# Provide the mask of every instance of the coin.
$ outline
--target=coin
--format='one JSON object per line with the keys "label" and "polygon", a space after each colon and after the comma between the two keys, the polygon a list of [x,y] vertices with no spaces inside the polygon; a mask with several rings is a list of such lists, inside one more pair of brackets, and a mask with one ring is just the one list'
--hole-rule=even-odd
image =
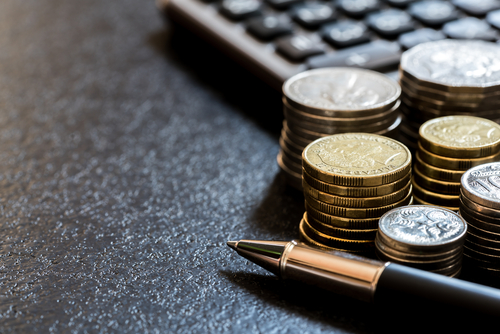
{"label": "coin", "polygon": [[305,207],[308,215],[321,222],[330,225],[334,227],[344,228],[361,229],[376,229],[378,226],[379,217],[373,218],[358,219],[352,218],[340,217],[327,214],[315,209],[309,205],[305,201]]}
{"label": "coin", "polygon": [[461,179],[462,189],[465,196],[476,203],[490,208],[499,209],[500,211],[500,162],[495,162],[493,163],[485,164],[472,168],[465,172]]}
{"label": "coin", "polygon": [[394,106],[386,111],[376,113],[372,115],[356,117],[342,117],[320,116],[304,112],[294,108],[286,103],[285,102],[283,110],[287,119],[291,118],[295,119],[299,122],[302,122],[340,127],[344,126],[346,127],[350,127],[358,125],[365,125],[379,122],[386,119],[392,115],[396,114],[400,103],[399,99]]}
{"label": "coin", "polygon": [[345,117],[355,117],[373,114],[391,108],[397,101],[401,92],[401,88],[395,81],[384,75],[373,71],[353,68],[343,68],[339,67],[310,70],[300,73],[287,80],[283,86],[284,99],[293,107],[311,113],[324,116]]}
{"label": "coin", "polygon": [[[288,148],[290,150],[296,154],[302,156],[302,152],[305,147],[306,146],[301,146],[299,145],[289,138],[284,129],[283,128],[281,132],[281,136],[280,140],[283,140],[283,145],[286,145]],[[281,147],[281,142],[280,145]]]}
{"label": "coin", "polygon": [[401,200],[397,202],[384,206],[377,207],[373,208],[348,208],[337,206],[332,205],[319,201],[315,198],[311,197],[306,193],[304,194],[306,201],[308,205],[318,210],[327,214],[340,217],[353,218],[374,218],[379,217],[386,212],[396,207],[400,206],[409,205],[411,198],[411,192],[408,192],[405,197]]}
{"label": "coin", "polygon": [[418,197],[417,195],[413,194],[412,194],[414,201],[415,205],[423,205],[434,206],[444,208],[455,212],[459,211],[459,207],[451,207],[435,204],[427,202],[419,198]]}
{"label": "coin", "polygon": [[461,184],[460,182],[454,182],[437,180],[432,178],[428,177],[421,172],[417,164],[414,169],[414,181],[421,186],[426,189],[438,193],[443,194],[458,195],[460,190]]}
{"label": "coin", "polygon": [[303,169],[303,177],[306,182],[314,188],[323,192],[334,195],[348,197],[375,197],[387,195],[398,191],[407,185],[411,178],[411,170],[399,180],[384,185],[369,187],[351,187],[339,186],[317,180],[311,176],[305,171]]}
{"label": "coin", "polygon": [[327,135],[321,135],[321,134],[313,139],[304,138],[299,135],[295,133],[289,128],[286,120],[283,121],[283,126],[282,131],[283,129],[289,139],[299,146],[304,148],[308,145],[314,140],[318,139],[318,138],[326,136]]}
{"label": "coin", "polygon": [[279,152],[277,156],[277,160],[278,164],[286,177],[286,178],[290,184],[291,185],[295,188],[302,191],[302,178],[301,174],[299,174],[290,169],[283,161],[281,152]]}
{"label": "coin", "polygon": [[465,246],[470,249],[487,255],[496,256],[500,257],[500,249],[489,247],[483,246],[479,244],[477,244],[467,239],[466,238],[464,245]]}
{"label": "coin", "polygon": [[423,202],[429,203],[433,205],[444,206],[454,209],[456,208],[458,210],[459,205],[459,201],[460,195],[448,195],[436,193],[428,190],[422,187],[416,182],[414,177],[412,181],[413,189],[413,194],[418,201]]}
{"label": "coin", "polygon": [[433,166],[422,161],[419,155],[418,150],[415,155],[415,167],[419,169],[421,173],[429,177],[434,179],[455,182],[460,182],[461,178],[465,171],[458,171],[441,168]]}
{"label": "coin", "polygon": [[431,165],[442,168],[448,169],[465,171],[475,166],[483,164],[500,160],[500,152],[496,154],[490,156],[478,158],[464,158],[464,159],[444,157],[439,155],[434,154],[424,149],[419,141],[418,146],[418,150],[421,160]]}
{"label": "coin", "polygon": [[467,206],[461,200],[460,209],[460,215],[469,223],[484,229],[500,233],[500,224],[497,218],[492,217],[482,214],[471,209]]}
{"label": "coin", "polygon": [[324,245],[335,248],[340,249],[349,250],[347,251],[356,250],[362,250],[373,249],[374,245],[374,240],[354,240],[332,237],[318,231],[309,225],[308,222],[302,219],[300,224],[300,228],[306,236]]}
{"label": "coin", "polygon": [[380,218],[378,236],[387,244],[396,249],[406,252],[416,252],[426,250],[436,250],[441,252],[447,250],[453,249],[462,243],[465,238],[467,230],[467,225],[463,218],[454,212],[446,209],[432,206],[416,205],[411,206],[401,207],[389,211]]}
{"label": "coin", "polygon": [[463,204],[472,210],[491,217],[500,218],[500,210],[484,206],[474,202],[465,195],[462,188],[460,200]]}
{"label": "coin", "polygon": [[468,224],[469,228],[468,232],[481,238],[494,242],[499,245],[500,245],[500,234],[498,233],[492,232],[473,225],[474,224]]}
{"label": "coin", "polygon": [[403,53],[400,64],[405,76],[424,86],[453,93],[480,94],[498,90],[500,83],[500,60],[497,56],[500,52],[500,46],[492,43],[474,40],[443,40],[434,42],[423,43]]}
{"label": "coin", "polygon": [[296,165],[301,167],[302,162],[302,158],[301,154],[296,153],[291,149],[289,147],[285,142],[281,136],[279,140],[280,147],[282,152],[286,157],[288,159]]}
{"label": "coin", "polygon": [[320,191],[308,184],[304,178],[303,183],[304,194],[325,203],[337,206],[352,208],[373,208],[388,205],[401,200],[409,193],[411,193],[411,182],[409,181],[406,186],[401,189],[387,195],[375,197],[366,197],[362,198],[358,197],[346,197],[333,195]]}
{"label": "coin", "polygon": [[303,218],[310,226],[318,231],[326,234],[333,237],[345,239],[356,240],[374,240],[377,230],[378,229],[360,229],[340,228],[325,224],[307,215],[307,212],[305,212]]}
{"label": "coin", "polygon": [[455,158],[477,158],[489,156],[500,152],[500,125],[492,121],[478,117],[468,116],[449,116],[429,120],[422,125],[419,132],[421,145],[428,151],[438,155]]}
{"label": "coin", "polygon": [[303,167],[308,174],[324,182],[346,186],[375,186],[390,183],[400,179],[408,173],[411,168],[411,154],[407,147],[395,140],[385,137],[372,134],[357,133],[335,135],[318,139],[307,146],[303,152]]}

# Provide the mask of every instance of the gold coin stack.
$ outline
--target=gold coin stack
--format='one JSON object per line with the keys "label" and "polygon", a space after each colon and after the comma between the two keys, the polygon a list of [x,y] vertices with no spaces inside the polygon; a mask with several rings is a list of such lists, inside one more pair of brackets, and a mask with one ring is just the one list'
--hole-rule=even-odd
{"label": "gold coin stack", "polygon": [[400,82],[402,89],[400,109],[403,115],[400,134],[400,140],[412,150],[416,150],[420,125],[426,121],[438,117],[456,115],[470,115],[490,119],[500,123],[500,73],[497,69],[499,63],[500,45],[482,41],[442,40],[421,44],[403,53],[400,64]]}
{"label": "gold coin stack", "polygon": [[500,160],[500,125],[490,120],[472,116],[449,116],[434,119],[426,122],[420,127],[419,134],[418,148],[416,153],[413,180],[413,194],[415,203],[441,206],[456,212],[460,203],[459,198],[461,185],[460,180],[465,171],[471,167],[486,163]]}
{"label": "gold coin stack", "polygon": [[334,135],[317,139],[305,148],[302,155],[303,173],[303,183],[306,211],[300,225],[300,233],[305,242],[325,248],[360,253],[371,253],[374,249],[374,241],[378,226],[379,218],[386,212],[396,207],[412,204],[411,188],[411,154],[407,147],[393,139],[379,135],[362,133],[347,133]]}
{"label": "gold coin stack", "polygon": [[384,261],[389,261],[432,272],[453,277],[459,276],[462,266],[463,245],[467,229],[467,225],[463,218],[454,212],[440,207],[423,205],[414,205],[396,208],[384,214],[379,220],[379,228],[375,242],[377,256]]}
{"label": "gold coin stack", "polygon": [[468,223],[468,228],[467,235],[464,246],[464,263],[476,272],[479,271],[490,273],[496,276],[500,275],[500,162],[493,162],[495,163],[484,164],[470,169],[464,174],[461,181],[460,214]]}
{"label": "gold coin stack", "polygon": [[277,158],[278,163],[292,186],[302,190],[302,151],[310,143],[316,139],[338,133],[361,132],[373,133],[392,137],[396,136],[401,117],[399,110],[401,89],[397,82],[382,74],[370,70],[347,68],[325,68],[303,72],[294,76],[285,82],[283,89],[284,120],[280,140],[280,151]]}

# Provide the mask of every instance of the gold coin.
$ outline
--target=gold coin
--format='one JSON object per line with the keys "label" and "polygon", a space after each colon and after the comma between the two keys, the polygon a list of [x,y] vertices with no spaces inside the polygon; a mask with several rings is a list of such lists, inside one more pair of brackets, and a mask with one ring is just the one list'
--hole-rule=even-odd
{"label": "gold coin", "polygon": [[461,178],[465,171],[458,171],[441,168],[436,167],[426,163],[421,159],[418,150],[415,155],[415,168],[418,168],[422,174],[434,179],[455,182],[460,182]]}
{"label": "gold coin", "polygon": [[400,179],[411,170],[411,154],[407,147],[396,140],[374,134],[358,133],[350,133],[348,134],[339,134],[318,139],[307,146],[303,152],[303,167],[312,177],[328,183],[345,186],[376,186],[391,183]]}
{"label": "gold coin", "polygon": [[339,186],[317,180],[311,176],[305,171],[303,169],[303,177],[309,185],[318,190],[329,194],[347,197],[375,197],[388,195],[401,189],[407,185],[411,178],[411,171],[399,180],[388,184],[371,187],[351,187]]}
{"label": "gold coin", "polygon": [[418,198],[418,196],[413,193],[412,197],[413,195],[415,205],[425,205],[434,206],[447,209],[453,211],[457,212],[459,209],[459,207],[451,207],[440,205],[430,203],[422,200]]}
{"label": "gold coin", "polygon": [[324,245],[335,248],[339,249],[350,250],[350,251],[355,250],[360,251],[369,249],[373,249],[374,245],[374,240],[352,240],[340,238],[333,237],[320,232],[315,229],[308,224],[309,223],[302,218],[300,225],[301,232],[302,232],[310,238]]}
{"label": "gold coin", "polygon": [[375,218],[359,219],[341,217],[329,215],[315,209],[309,205],[305,201],[305,207],[307,212],[309,216],[325,224],[335,227],[350,229],[374,229],[378,228],[379,217]]}
{"label": "gold coin", "polygon": [[312,217],[308,216],[307,212],[305,212],[303,218],[309,225],[318,231],[333,237],[346,239],[353,240],[373,240],[377,232],[377,229],[349,229],[334,227],[330,225],[321,222],[317,220]]}
{"label": "gold coin", "polygon": [[413,194],[417,200],[423,204],[429,204],[437,206],[441,206],[446,207],[453,211],[457,211],[459,206],[459,195],[448,195],[436,193],[428,190],[422,187],[416,182],[414,177],[412,181],[413,189]]}
{"label": "gold coin", "polygon": [[500,152],[500,125],[492,121],[483,118],[471,116],[448,116],[430,120],[424,123],[420,128],[420,142],[423,148],[432,153],[448,157],[457,158],[477,158],[489,156]]}
{"label": "gold coin", "polygon": [[409,205],[411,198],[411,192],[409,191],[403,199],[397,202],[384,206],[377,207],[373,208],[348,208],[337,206],[332,205],[319,201],[311,197],[306,193],[304,194],[306,201],[308,205],[320,211],[330,215],[335,216],[350,218],[374,218],[382,216],[386,212],[394,208],[405,205]]}
{"label": "gold coin", "polygon": [[358,197],[346,197],[333,195],[320,191],[309,185],[304,178],[303,185],[304,193],[313,198],[319,201],[338,206],[352,208],[370,208],[388,205],[403,199],[411,190],[411,182],[408,182],[405,187],[397,191],[387,195],[375,197],[366,197],[362,198]]}
{"label": "gold coin", "polygon": [[486,157],[476,158],[466,158],[462,159],[445,157],[434,154],[424,149],[419,141],[418,146],[418,150],[421,160],[431,165],[438,167],[447,169],[465,171],[475,166],[483,164],[500,160],[500,152]]}
{"label": "gold coin", "polygon": [[414,178],[415,182],[424,188],[431,191],[442,194],[458,195],[460,191],[461,186],[461,182],[453,182],[437,180],[429,177],[425,175],[419,170],[419,166],[417,164],[414,169]]}

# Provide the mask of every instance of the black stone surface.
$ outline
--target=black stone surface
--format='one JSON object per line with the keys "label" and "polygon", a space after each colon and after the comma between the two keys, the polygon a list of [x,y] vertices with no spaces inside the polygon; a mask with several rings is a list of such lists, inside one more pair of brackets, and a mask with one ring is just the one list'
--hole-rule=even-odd
{"label": "black stone surface", "polygon": [[282,281],[238,256],[225,245],[228,240],[241,238],[285,240],[299,237],[297,227],[303,211],[303,196],[287,186],[276,164],[281,116],[280,96],[194,36],[163,21],[152,1],[126,0],[2,0],[0,8],[0,332],[33,333],[232,333],[364,333],[387,329],[384,320],[372,306],[292,282]]}

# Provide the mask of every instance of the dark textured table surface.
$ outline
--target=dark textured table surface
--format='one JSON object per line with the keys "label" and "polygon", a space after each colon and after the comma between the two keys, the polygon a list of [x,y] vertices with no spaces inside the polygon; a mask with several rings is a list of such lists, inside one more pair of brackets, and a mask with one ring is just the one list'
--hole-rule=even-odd
{"label": "dark textured table surface", "polygon": [[225,245],[227,240],[240,238],[285,240],[298,237],[297,226],[303,212],[303,195],[288,187],[276,163],[281,116],[280,96],[194,36],[165,22],[152,1],[126,0],[2,0],[0,10],[0,332],[82,332],[207,333],[241,332],[248,333],[333,333],[373,332],[387,325],[372,306],[291,282],[283,282],[237,255]]}

